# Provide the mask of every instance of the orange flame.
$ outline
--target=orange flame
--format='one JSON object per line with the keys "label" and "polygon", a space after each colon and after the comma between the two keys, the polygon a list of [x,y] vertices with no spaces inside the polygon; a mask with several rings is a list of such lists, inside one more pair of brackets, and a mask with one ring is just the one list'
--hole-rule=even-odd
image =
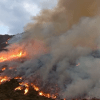
{"label": "orange flame", "polygon": [[27,88],[24,90],[24,94],[27,94],[29,90],[29,88]]}
{"label": "orange flame", "polygon": [[7,81],[10,81],[10,78],[6,76],[2,77],[0,77],[0,84]]}
{"label": "orange flame", "polygon": [[19,83],[19,85],[22,85],[26,87],[29,87],[28,83],[27,83],[21,82],[23,83]]}
{"label": "orange flame", "polygon": [[35,86],[34,85],[34,90],[39,91],[39,88]]}
{"label": "orange flame", "polygon": [[36,86],[31,83],[31,85],[34,89],[35,91],[39,91],[39,87]]}
{"label": "orange flame", "polygon": [[[18,45],[18,49],[15,48],[16,46],[13,48],[12,47],[10,51],[12,51],[10,52],[4,53],[4,52],[0,54],[0,62],[8,61],[11,60],[19,58],[24,57],[26,56],[26,52],[23,52],[22,48],[21,46],[20,49]],[[46,54],[47,50],[48,49],[44,48],[44,44],[42,47],[42,43],[38,43],[38,41],[35,41],[34,46],[33,44],[34,50],[34,51],[33,55],[37,55],[39,53],[41,52],[39,51],[44,52],[45,52]],[[21,85],[17,87],[13,90],[22,90],[24,85],[25,88],[24,93],[25,94],[27,94],[29,90],[29,85],[30,84],[26,83],[23,82],[18,84]],[[38,87],[34,85],[32,85],[34,89],[34,90],[38,91],[39,95],[44,96],[50,98],[54,98],[55,100],[56,96],[54,95],[47,94],[45,93],[40,91],[39,87]],[[0,83],[5,82],[10,80],[10,78],[6,76],[2,77],[0,77]],[[22,79],[22,77],[16,77],[13,79]],[[9,70],[13,69],[12,65],[10,68],[9,66]],[[2,68],[2,72],[3,71],[7,68]],[[19,52],[18,50],[22,50],[22,51]],[[29,55],[32,55],[30,53],[29,51]],[[13,51],[15,52],[13,54],[12,50]],[[7,42],[6,43],[7,45]],[[27,53],[28,55],[28,52]]]}
{"label": "orange flame", "polygon": [[23,87],[19,86],[14,89],[16,90],[22,90],[22,88]]}
{"label": "orange flame", "polygon": [[20,52],[16,54],[12,54],[9,56],[6,55],[4,58],[4,56],[0,57],[0,62],[1,62],[9,60],[18,58],[26,56],[26,52],[23,53],[21,50]]}
{"label": "orange flame", "polygon": [[2,67],[2,71],[6,70],[5,66],[3,69]]}
{"label": "orange flame", "polygon": [[[38,92],[40,96],[44,96],[48,98],[56,99],[57,98],[56,95],[52,94],[51,96],[49,93],[45,93],[41,91],[40,90],[39,87],[35,86],[32,82],[31,85],[34,89],[35,91],[39,91],[41,92]],[[19,83],[19,85],[22,85],[14,89],[17,90],[22,90],[22,86],[25,86],[26,87],[24,91],[24,94],[27,94],[29,90],[29,84],[27,83],[21,82],[23,83]],[[16,77],[16,79],[17,79],[17,78]]]}
{"label": "orange flame", "polygon": [[[29,86],[28,83],[22,83],[24,82],[18,84],[21,85],[23,85],[27,88],[24,90],[24,94],[27,94],[29,90]],[[19,87],[15,88],[15,90],[22,90],[22,86],[17,86]],[[18,79],[18,77],[14,78],[17,79]]]}
{"label": "orange flame", "polygon": [[48,98],[56,99],[57,97],[54,95],[50,95],[49,93],[45,93],[41,91],[40,90],[39,87],[38,87],[31,83],[31,85],[34,89],[36,91],[40,91],[38,94],[41,96],[44,96]]}
{"label": "orange flame", "polygon": [[42,96],[43,96],[43,92],[39,92],[39,95]]}
{"label": "orange flame", "polygon": [[16,77],[13,79],[20,79],[21,81],[22,77]]}
{"label": "orange flame", "polygon": [[50,98],[55,99],[56,99],[56,96],[54,95],[52,95],[44,93],[42,91],[40,92],[39,93],[40,96],[44,96],[48,98],[52,97]]}

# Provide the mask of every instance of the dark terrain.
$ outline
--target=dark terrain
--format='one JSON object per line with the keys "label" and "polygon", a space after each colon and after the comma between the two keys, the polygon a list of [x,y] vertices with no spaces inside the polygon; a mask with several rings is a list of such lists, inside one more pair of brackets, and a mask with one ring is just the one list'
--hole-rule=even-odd
{"label": "dark terrain", "polygon": [[14,35],[8,36],[10,35],[0,35],[0,51],[5,50],[7,50],[3,48],[5,47],[9,44],[6,43],[8,39],[12,38],[13,36]]}
{"label": "dark terrain", "polygon": [[[0,85],[0,100],[52,100],[52,99],[44,97],[38,95],[38,91],[37,93],[31,86],[28,93],[29,94],[24,95],[24,90],[18,91],[14,91],[14,90],[18,85],[19,87],[19,84],[17,80],[13,79],[12,80],[8,82],[4,82],[6,83]],[[7,51],[7,50],[3,48],[5,47],[9,44],[6,44],[6,42],[8,39],[13,37],[14,36],[4,35],[0,35],[0,51],[4,51],[3,50]],[[100,100],[100,99],[91,99],[94,100]],[[85,100],[87,99],[82,99]],[[74,98],[73,100],[75,100]]]}

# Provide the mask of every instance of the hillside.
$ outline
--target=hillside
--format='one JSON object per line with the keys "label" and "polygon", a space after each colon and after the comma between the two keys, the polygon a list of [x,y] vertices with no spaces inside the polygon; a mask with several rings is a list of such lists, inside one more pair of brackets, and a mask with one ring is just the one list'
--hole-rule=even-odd
{"label": "hillside", "polygon": [[[52,100],[52,99],[44,97],[38,95],[38,92],[37,92],[31,87],[30,86],[28,94],[24,95],[24,90],[18,91],[14,91],[14,90],[18,85],[19,87],[19,83],[18,80],[13,79],[8,82],[4,82],[6,83],[0,85],[0,100]],[[8,39],[12,38],[14,36],[4,35],[0,35],[0,51],[6,50],[6,51],[8,50],[4,49],[8,44],[6,43]],[[93,100],[100,100],[100,99],[94,99],[96,98],[92,99]],[[87,100],[85,99],[84,99],[82,100]],[[75,100],[74,98],[73,100]]]}
{"label": "hillside", "polygon": [[[0,100],[53,100],[51,99],[47,99],[49,98],[39,96],[38,93],[39,92],[36,92],[31,86],[29,92],[27,95],[24,95],[24,90],[18,91],[14,91],[14,90],[18,85],[19,87],[18,81],[14,79],[13,79],[10,81],[0,85]],[[4,35],[0,35],[0,51],[7,50],[3,48],[5,47],[9,44],[6,43],[8,39],[12,38],[14,36]]]}

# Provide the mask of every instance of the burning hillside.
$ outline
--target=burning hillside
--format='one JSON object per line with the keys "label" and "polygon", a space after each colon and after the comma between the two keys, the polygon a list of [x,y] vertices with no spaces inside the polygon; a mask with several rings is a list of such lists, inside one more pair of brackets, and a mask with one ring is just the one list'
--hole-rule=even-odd
{"label": "burning hillside", "polygon": [[42,10],[40,14],[33,18],[34,22],[35,23],[30,23],[25,27],[25,31],[20,40],[12,43],[8,46],[5,48],[9,50],[8,51],[4,51],[0,53],[0,69],[1,67],[0,80],[1,84],[4,82],[14,78],[18,78],[20,82],[18,87],[15,88],[15,90],[22,90],[24,86],[25,87],[24,92],[24,94],[27,94],[29,90],[30,85],[31,86],[37,91],[38,91],[39,95],[54,99],[60,99],[67,100],[65,99],[88,98],[99,98],[100,100],[100,89],[99,84],[100,86],[100,80],[99,78],[100,74],[99,70],[100,70],[100,18],[100,0],[59,0],[58,5],[53,9],[52,10],[48,9]]}
{"label": "burning hillside", "polygon": [[[10,80],[10,77],[4,76],[5,77],[0,77],[0,100],[34,100],[32,99],[39,100],[50,100],[52,99],[45,98],[45,97],[41,95],[41,93],[44,95],[42,92],[38,92],[39,89],[39,88],[32,84],[30,85],[32,86],[28,86],[28,84],[23,84],[23,81],[22,83],[18,82],[18,80],[22,80],[22,78],[20,77],[15,77],[15,78]],[[8,40],[9,39],[13,36],[5,35],[0,35],[0,39],[1,37],[2,41],[0,41],[0,47],[1,45],[0,50],[4,51],[2,50],[6,50],[6,51],[8,50],[4,48],[9,44],[6,44],[6,40],[7,42]],[[23,61],[23,53],[22,52],[18,52],[18,54],[16,53],[17,54],[12,54],[8,56],[6,57],[8,58],[5,57],[6,60],[1,61],[0,59],[0,63],[1,62],[9,60],[12,60],[9,58],[13,58],[14,60],[17,59],[21,59],[18,61],[22,61],[21,60]],[[7,69],[7,65],[3,65],[1,70],[0,73],[6,70]],[[12,70],[12,67],[9,67],[9,70]],[[18,85],[20,85],[25,85],[22,87]],[[4,58],[4,56],[0,57],[3,58]],[[30,89],[29,90],[29,91],[26,90]],[[2,44],[3,42],[3,46]],[[36,90],[37,92],[35,92]],[[2,84],[3,83],[5,84]],[[39,95],[40,94],[40,97]]]}

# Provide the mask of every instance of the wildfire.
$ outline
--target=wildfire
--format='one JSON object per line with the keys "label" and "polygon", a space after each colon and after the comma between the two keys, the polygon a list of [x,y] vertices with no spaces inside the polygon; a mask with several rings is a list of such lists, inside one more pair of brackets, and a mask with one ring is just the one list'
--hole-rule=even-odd
{"label": "wildfire", "polygon": [[0,77],[0,84],[7,81],[10,81],[10,78],[6,76],[2,77]]}
{"label": "wildfire", "polygon": [[23,83],[20,83],[18,84],[26,87],[29,87],[28,83],[27,83],[21,82]]}
{"label": "wildfire", "polygon": [[22,77],[16,77],[13,79],[20,79],[21,81]]}
{"label": "wildfire", "polygon": [[56,99],[56,96],[54,95],[52,95],[44,93],[42,91],[40,92],[39,93],[40,96],[44,96],[48,98],[52,97],[50,98],[55,99]]}
{"label": "wildfire", "polygon": [[[27,94],[29,90],[29,86],[28,83],[25,83],[23,82],[18,84],[21,85],[14,89],[17,90],[22,90],[23,88],[21,87],[25,86],[26,87],[24,91],[24,94]],[[13,78],[16,79],[23,79],[20,77],[15,77],[17,78]]]}
{"label": "wildfire", "polygon": [[39,92],[40,97],[41,96],[44,96],[50,98],[50,94],[46,94],[42,92]]}
{"label": "wildfire", "polygon": [[8,55],[0,57],[0,62],[6,61],[9,60],[18,58],[23,57],[26,55],[26,52],[23,53],[21,50],[20,52],[16,54],[11,54],[9,57]]}
{"label": "wildfire", "polygon": [[35,91],[39,91],[39,87],[36,86],[31,83],[31,85],[34,89]]}
{"label": "wildfire", "polygon": [[[26,87],[24,91],[24,94],[27,94],[29,90],[29,85],[26,83],[22,83],[24,82],[18,84],[22,86],[19,86],[16,88],[14,89],[17,90],[22,90],[22,88],[23,90],[22,85],[24,85]],[[16,79],[18,79],[17,77]]]}
{"label": "wildfire", "polygon": [[[0,58],[0,62],[9,61],[23,57],[27,56],[26,55],[26,52],[21,51],[19,52],[18,53],[19,48],[17,49],[13,52],[9,52],[2,54],[4,53],[1,53]],[[56,96],[52,94],[52,95],[48,93],[46,93],[40,90],[41,89],[32,83],[30,85],[35,89],[33,90],[38,91],[38,93],[40,96],[44,96],[48,98],[52,98],[55,99],[56,97]],[[26,95],[28,93],[29,89],[29,84],[27,83],[23,82],[18,84],[20,85],[13,90],[17,91],[15,90],[20,90],[24,89],[24,94]],[[35,48],[34,49],[34,55],[35,55],[39,53],[38,51],[41,50],[41,47],[45,52],[47,50],[44,50],[44,47],[43,49],[41,45],[40,47],[40,43],[36,42],[34,44]],[[6,76],[2,76],[4,77],[0,77],[0,85],[2,83],[10,80],[10,78]],[[16,77],[13,79],[18,79],[22,80],[22,77],[18,77],[20,76]],[[6,67],[5,67],[1,69],[2,71],[6,70]],[[12,65],[11,67],[7,68],[10,70],[13,69]],[[7,45],[7,42],[6,43]]]}
{"label": "wildfire", "polygon": [[22,90],[22,88],[23,87],[19,86],[14,89],[16,90]]}
{"label": "wildfire", "polygon": [[5,66],[3,69],[2,67],[2,71],[6,70]]}
{"label": "wildfire", "polygon": [[41,91],[40,91],[40,90],[39,87],[38,87],[31,83],[31,85],[34,89],[35,91],[39,91],[41,92],[37,93],[41,96],[44,96],[48,98],[51,98],[56,99],[56,96],[54,95],[50,95],[48,92],[47,94]]}
{"label": "wildfire", "polygon": [[24,90],[24,94],[27,94],[29,90],[29,88],[27,88]]}
{"label": "wildfire", "polygon": [[[51,96],[49,93],[45,93],[41,91],[40,91],[39,87],[38,87],[31,83],[31,85],[34,89],[34,90],[39,92],[37,93],[41,96],[44,96],[48,98],[56,99],[57,97],[54,95],[52,94]],[[19,83],[20,86],[14,89],[17,90],[22,90],[22,87],[25,86],[26,87],[24,91],[24,94],[27,94],[29,90],[29,84],[27,83],[21,82],[23,83]]]}

